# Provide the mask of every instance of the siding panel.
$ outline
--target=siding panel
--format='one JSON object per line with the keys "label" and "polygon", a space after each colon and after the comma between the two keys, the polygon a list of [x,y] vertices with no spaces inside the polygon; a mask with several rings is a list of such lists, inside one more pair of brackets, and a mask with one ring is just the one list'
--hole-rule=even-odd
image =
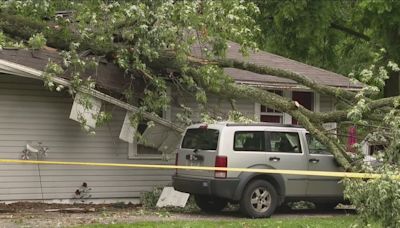
{"label": "siding panel", "polygon": [[320,112],[328,112],[334,110],[334,102],[332,97],[324,95],[321,94],[320,97]]}
{"label": "siding panel", "polygon": [[[125,111],[109,105],[105,106],[107,111],[112,111],[113,117],[111,122],[100,128],[96,129],[96,135],[91,136],[82,131],[79,124],[69,119],[69,115],[73,100],[66,92],[50,92],[45,89],[42,82],[30,79],[0,74],[0,159],[19,159],[26,144],[36,145],[39,141],[49,148],[47,160],[79,161],[113,163],[127,163],[162,164],[168,162],[160,161],[143,160],[137,161],[128,159],[128,144],[118,139],[124,117]],[[45,199],[72,199],[75,191],[85,181],[91,189],[92,198],[138,198],[141,192],[150,190],[155,186],[162,186],[170,183],[173,171],[111,167],[58,166],[46,165],[40,165],[40,177],[38,165],[8,164],[0,164],[0,201],[7,200],[29,200],[42,199],[42,193]]]}

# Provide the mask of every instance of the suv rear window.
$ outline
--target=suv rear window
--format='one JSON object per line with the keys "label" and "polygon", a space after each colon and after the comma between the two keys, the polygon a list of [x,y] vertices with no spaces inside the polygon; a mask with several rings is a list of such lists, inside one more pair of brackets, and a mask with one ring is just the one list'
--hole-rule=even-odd
{"label": "suv rear window", "polygon": [[216,150],[217,148],[218,141],[219,135],[219,131],[214,129],[210,129],[198,128],[196,129],[188,129],[183,139],[182,146],[180,147],[187,149],[192,149],[211,150]]}
{"label": "suv rear window", "polygon": [[234,150],[237,151],[265,151],[265,136],[264,131],[236,131],[234,137]]}

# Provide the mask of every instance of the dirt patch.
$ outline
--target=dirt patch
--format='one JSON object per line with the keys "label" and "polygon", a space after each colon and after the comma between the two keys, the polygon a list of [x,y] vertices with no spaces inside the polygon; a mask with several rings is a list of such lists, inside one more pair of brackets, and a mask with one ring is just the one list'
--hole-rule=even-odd
{"label": "dirt patch", "polygon": [[[79,204],[75,205],[57,204],[31,203],[22,203],[4,204],[0,204],[0,228],[34,228],[38,227],[42,228],[51,227],[74,227],[85,224],[93,224],[97,223],[104,224],[127,223],[132,223],[144,221],[161,221],[184,220],[232,220],[243,219],[242,215],[234,208],[227,209],[220,213],[210,215],[195,209],[188,211],[177,209],[147,210],[137,205],[129,204]],[[342,210],[320,211],[310,210],[301,210],[299,211],[286,211],[282,212],[278,211],[273,217],[307,217],[312,216],[327,217],[343,215],[349,212]],[[78,208],[87,211],[86,213],[79,211],[76,213],[67,213],[62,210],[54,212],[49,212],[50,209],[66,209],[68,208]]]}
{"label": "dirt patch", "polygon": [[128,209],[132,210],[140,207],[140,205],[128,204],[121,203],[109,204],[57,204],[53,203],[49,204],[45,203],[20,202],[19,202],[17,203],[6,204],[4,203],[0,203],[0,213],[4,211],[4,212],[11,211],[9,212],[26,213],[35,213],[39,211],[43,211],[53,209],[79,208],[88,210],[93,208],[96,210],[109,210]]}
{"label": "dirt patch", "polygon": [[78,225],[102,222],[102,220],[111,217],[125,217],[135,211],[138,211],[139,206],[131,204],[78,204],[74,205],[66,204],[52,204],[40,203],[18,202],[20,203],[4,204],[0,204],[0,227],[28,227],[69,227]]}

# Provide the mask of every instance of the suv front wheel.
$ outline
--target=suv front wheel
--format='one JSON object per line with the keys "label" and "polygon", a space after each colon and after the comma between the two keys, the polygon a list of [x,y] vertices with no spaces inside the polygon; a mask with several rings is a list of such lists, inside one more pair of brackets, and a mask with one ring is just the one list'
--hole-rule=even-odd
{"label": "suv front wheel", "polygon": [[268,181],[262,180],[257,180],[250,182],[244,191],[242,197],[240,201],[240,210],[245,214],[250,217],[255,218],[270,217],[275,210],[277,206],[278,202],[278,196],[276,191],[274,187]]}
{"label": "suv front wheel", "polygon": [[218,212],[222,210],[226,207],[227,203],[227,200],[221,198],[208,196],[204,195],[195,195],[194,198],[197,205],[202,211],[210,213],[213,212]]}

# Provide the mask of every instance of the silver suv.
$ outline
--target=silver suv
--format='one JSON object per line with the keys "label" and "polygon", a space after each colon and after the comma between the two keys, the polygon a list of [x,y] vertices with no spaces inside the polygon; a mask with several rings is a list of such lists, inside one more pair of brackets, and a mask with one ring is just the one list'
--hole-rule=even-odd
{"label": "silver suv", "polygon": [[[327,171],[342,171],[326,148],[314,138],[303,127],[288,125],[274,125],[261,123],[251,124],[224,123],[213,124],[196,124],[187,128],[176,156],[176,164],[184,166],[200,166],[238,168],[277,169]],[[255,218],[271,216],[275,209],[285,203],[302,200],[314,202],[318,206],[334,206],[343,201],[343,187],[339,182],[338,178],[314,176],[268,174],[245,172],[184,170],[180,168],[173,177],[173,186],[176,190],[194,195],[196,204],[204,211],[211,212],[222,210],[228,202],[240,204],[240,209],[245,215]]]}

